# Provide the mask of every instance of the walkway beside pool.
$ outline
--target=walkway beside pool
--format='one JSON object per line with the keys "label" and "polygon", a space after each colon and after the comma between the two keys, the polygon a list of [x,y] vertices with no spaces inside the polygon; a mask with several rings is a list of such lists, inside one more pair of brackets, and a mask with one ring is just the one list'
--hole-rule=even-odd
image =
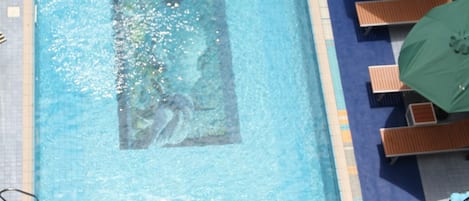
{"label": "walkway beside pool", "polygon": [[21,187],[22,183],[22,151],[21,153],[22,131],[22,73],[23,75],[22,62],[23,55],[21,42],[23,35],[22,18],[20,12],[22,8],[22,2],[18,1],[12,1],[8,2],[0,1],[0,32],[2,32],[6,39],[5,43],[0,44],[0,59],[1,63],[0,86],[0,143],[0,152],[1,156],[0,161],[0,189],[7,187]]}
{"label": "walkway beside pool", "polygon": [[407,201],[422,200],[441,200],[446,198],[453,192],[469,190],[468,170],[469,163],[465,158],[466,152],[459,152],[443,154],[426,155],[415,157],[401,157],[392,167],[384,156],[378,128],[406,126],[405,115],[405,107],[400,94],[391,95],[378,103],[371,92],[368,71],[368,65],[379,65],[396,64],[400,47],[405,36],[412,26],[406,26],[374,27],[368,35],[363,34],[364,30],[359,28],[354,1],[336,0],[328,0],[341,78],[345,100],[350,121],[350,125],[358,170],[362,191],[363,200],[403,200]]}
{"label": "walkway beside pool", "polygon": [[[7,41],[0,45],[0,58],[2,62],[2,69],[0,91],[1,95],[0,100],[1,103],[0,114],[2,124],[0,126],[1,132],[1,142],[0,153],[2,157],[0,161],[0,167],[2,171],[0,175],[0,185],[1,189],[9,187],[22,189],[32,193],[33,189],[33,129],[32,127],[33,119],[33,36],[32,31],[34,27],[33,16],[33,2],[28,0],[10,0],[0,2],[0,31],[4,33]],[[21,196],[11,194],[11,198],[18,198]],[[30,197],[24,197],[25,200]]]}
{"label": "walkway beside pool", "polygon": [[404,157],[391,167],[385,159],[379,133],[379,128],[386,127],[394,127],[406,125],[404,116],[405,112],[402,101],[398,96],[383,100],[379,103],[375,100],[370,88],[368,70],[368,66],[375,65],[395,64],[395,61],[388,29],[384,27],[376,27],[367,35],[359,28],[355,10],[354,1],[338,0],[329,0],[329,6],[334,36],[344,95],[348,111],[350,128],[355,149],[356,159],[362,191],[363,200],[401,200],[410,201],[425,200],[418,167],[415,157]]}

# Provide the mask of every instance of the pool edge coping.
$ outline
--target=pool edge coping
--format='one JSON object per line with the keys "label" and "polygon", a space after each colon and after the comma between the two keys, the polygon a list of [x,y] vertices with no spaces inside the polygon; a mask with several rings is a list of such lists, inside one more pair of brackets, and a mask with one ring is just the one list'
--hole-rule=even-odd
{"label": "pool edge coping", "polygon": [[360,185],[353,147],[351,132],[349,128],[347,111],[346,110],[340,78],[340,73],[338,69],[331,23],[327,0],[308,0],[310,17],[314,39],[317,58],[319,67],[320,77],[328,123],[330,137],[332,144],[339,190],[340,196],[342,201],[361,201],[362,197]]}
{"label": "pool edge coping", "polygon": [[[22,15],[23,19],[23,81],[23,88],[22,109],[23,107],[22,138],[22,181],[23,185],[22,190],[34,193],[34,115],[34,26],[35,6],[34,1],[28,0],[23,0],[23,11]],[[28,196],[23,196],[22,201],[29,201],[33,199]]]}

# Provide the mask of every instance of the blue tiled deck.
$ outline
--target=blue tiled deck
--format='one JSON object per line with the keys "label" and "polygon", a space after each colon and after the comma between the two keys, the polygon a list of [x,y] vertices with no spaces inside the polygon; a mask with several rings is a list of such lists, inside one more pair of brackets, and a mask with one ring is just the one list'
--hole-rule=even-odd
{"label": "blue tiled deck", "polygon": [[384,156],[378,128],[405,125],[404,108],[399,96],[390,96],[383,102],[376,102],[370,91],[368,69],[369,65],[395,64],[388,31],[385,27],[374,28],[368,35],[363,36],[363,30],[359,28],[353,1],[347,0],[328,0],[336,48],[344,95],[349,118],[349,125],[351,130],[359,176],[361,185],[363,200],[394,200],[405,201],[424,200],[424,195],[421,183],[416,160],[414,157],[404,157],[392,166],[388,164]]}

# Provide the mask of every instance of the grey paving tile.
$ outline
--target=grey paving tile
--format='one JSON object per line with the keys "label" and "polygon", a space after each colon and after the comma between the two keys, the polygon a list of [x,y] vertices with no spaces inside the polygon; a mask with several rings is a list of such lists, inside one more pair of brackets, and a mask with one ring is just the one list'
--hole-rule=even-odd
{"label": "grey paving tile", "polygon": [[[0,31],[4,34],[7,39],[6,43],[0,44],[0,59],[1,63],[0,68],[0,161],[0,189],[9,187],[22,188],[22,95],[22,83],[23,71],[22,60],[23,62],[22,48],[23,24],[22,17],[14,18],[8,18],[7,13],[8,6],[19,6],[21,13],[23,2],[22,0],[2,0],[0,3]],[[8,195],[9,200],[15,201],[20,199],[19,195],[12,193]]]}
{"label": "grey paving tile", "polygon": [[439,200],[448,198],[451,193],[458,192],[469,191],[469,169],[469,160],[466,160],[466,157],[469,152],[455,152],[453,153],[436,154],[428,155],[418,156],[418,163],[423,187],[426,200]]}

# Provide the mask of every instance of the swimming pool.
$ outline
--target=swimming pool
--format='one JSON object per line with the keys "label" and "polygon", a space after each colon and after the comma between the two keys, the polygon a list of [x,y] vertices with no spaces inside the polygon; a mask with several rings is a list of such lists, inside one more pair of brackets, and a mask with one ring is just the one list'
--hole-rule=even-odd
{"label": "swimming pool", "polygon": [[[288,0],[228,1],[223,2],[183,0],[177,8],[160,7],[152,12],[173,16],[160,24],[180,22],[185,29],[180,33],[191,45],[183,45],[189,53],[182,62],[188,66],[200,62],[202,55],[197,53],[206,49],[211,40],[220,39],[224,47],[216,51],[219,59],[209,60],[228,70],[232,75],[219,74],[221,82],[215,88],[235,99],[208,98],[230,110],[222,119],[230,118],[230,128],[236,128],[229,134],[238,136],[222,143],[197,143],[189,145],[164,147],[155,142],[146,147],[132,147],[122,148],[122,128],[117,97],[116,81],[119,76],[119,61],[116,57],[116,31],[115,4],[129,1],[103,1],[95,0],[79,1],[37,0],[38,12],[36,28],[36,81],[35,85],[36,171],[36,192],[42,200],[294,200],[339,200],[333,161],[308,14],[306,1],[292,2]],[[207,13],[205,8],[216,8],[211,18],[224,19],[221,23],[208,28],[220,35],[206,35],[203,40],[196,34],[183,33],[207,28],[206,23],[198,26],[185,23]],[[182,72],[176,70],[175,82],[199,76],[192,70]],[[177,69],[169,56],[164,66],[173,69]],[[184,82],[181,93],[195,82]],[[200,111],[206,111],[212,107],[201,107]],[[170,145],[180,145],[178,140]]]}

